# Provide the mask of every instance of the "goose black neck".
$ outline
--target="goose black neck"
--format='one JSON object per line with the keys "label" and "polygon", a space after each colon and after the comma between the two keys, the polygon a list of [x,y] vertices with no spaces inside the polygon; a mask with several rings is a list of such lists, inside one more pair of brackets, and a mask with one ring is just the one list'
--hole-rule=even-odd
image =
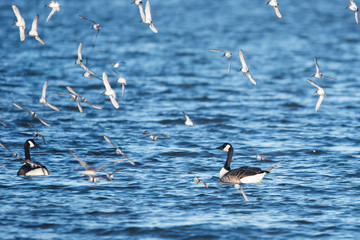
{"label": "goose black neck", "polygon": [[232,159],[233,155],[233,151],[234,151],[233,147],[230,147],[227,154],[227,157],[224,167],[226,170],[230,170],[230,166]]}
{"label": "goose black neck", "polygon": [[29,150],[30,146],[30,145],[27,141],[24,145],[25,159],[31,160],[30,153],[30,148]]}

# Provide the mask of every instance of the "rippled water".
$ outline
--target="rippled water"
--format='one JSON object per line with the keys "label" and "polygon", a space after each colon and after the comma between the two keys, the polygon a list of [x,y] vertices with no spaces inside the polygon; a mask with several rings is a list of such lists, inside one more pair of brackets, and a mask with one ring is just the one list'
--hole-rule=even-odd
{"label": "rippled water", "polygon": [[[54,14],[49,23],[44,22],[51,9],[42,7],[48,2],[18,1],[0,2],[0,19],[3,24],[0,34],[0,75],[1,85],[0,117],[9,127],[0,126],[2,143],[22,155],[25,140],[32,137],[33,130],[25,123],[32,123],[48,142],[32,150],[32,158],[47,166],[51,175],[47,177],[17,177],[16,173],[22,163],[0,148],[0,164],[7,168],[0,168],[0,222],[2,239],[22,238],[31,239],[118,238],[149,239],[166,238],[189,239],[223,239],[227,238],[288,239],[320,238],[325,239],[359,239],[360,142],[359,133],[359,79],[360,27],[355,22],[354,13],[345,8],[347,1],[279,1],[283,19],[278,19],[266,1],[151,1],[153,20],[160,33],[155,35],[140,19],[138,8],[129,1],[90,1],[83,7],[81,1],[61,1],[61,11]],[[215,148],[228,141],[236,148],[232,168],[247,165],[269,168],[274,162],[258,162],[249,148],[282,162],[258,184],[243,185],[250,202],[245,202],[239,191],[230,185],[219,185],[216,179],[227,154]],[[120,163],[127,170],[118,172],[112,181],[90,182],[78,172],[83,167],[67,152],[68,148],[94,166],[110,163],[119,159],[111,145],[102,138],[105,134],[138,164]],[[120,109],[116,110],[102,93],[105,89],[100,80],[82,78],[83,71],[75,63],[79,41],[84,41],[83,55],[89,58],[89,67],[99,75],[104,71],[108,73],[119,99]],[[39,12],[40,17],[38,29],[47,46],[43,46],[28,36],[25,42],[20,42],[18,29],[11,25],[15,20],[10,4],[18,5],[29,31],[33,17]],[[334,76],[337,80],[325,79],[316,81],[328,92],[319,112],[314,112],[318,96],[306,79],[315,73],[313,57],[317,56],[323,75]],[[100,111],[83,104],[84,114],[79,113],[74,102],[66,96],[57,96],[52,93],[67,93],[67,84],[92,102],[103,107]],[[121,100],[121,86],[115,84],[115,77],[108,62],[125,61],[117,70],[127,79],[125,99]],[[239,49],[243,49],[249,69],[259,85],[255,86],[240,72]],[[231,50],[234,54],[231,74],[227,76],[227,59],[207,50],[210,48]],[[47,99],[62,111],[56,112],[39,103],[43,82],[49,81]],[[13,101],[34,111],[52,125],[47,127],[13,106]],[[99,22],[102,27],[94,49],[91,45],[95,33],[90,24],[77,16],[82,15]],[[169,135],[170,139],[151,140],[141,133],[146,130]],[[194,182],[188,171],[192,171],[208,183],[209,189]],[[184,110],[196,124],[194,128],[184,125]]]}

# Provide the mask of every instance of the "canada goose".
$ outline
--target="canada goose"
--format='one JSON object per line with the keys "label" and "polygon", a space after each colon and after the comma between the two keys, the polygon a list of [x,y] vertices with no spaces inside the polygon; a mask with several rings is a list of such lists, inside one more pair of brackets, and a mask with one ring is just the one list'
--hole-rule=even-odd
{"label": "canada goose", "polygon": [[243,166],[239,168],[231,170],[230,166],[232,159],[234,150],[231,144],[227,143],[224,143],[223,145],[217,148],[225,151],[228,152],[227,157],[225,164],[220,171],[219,178],[221,182],[228,183],[259,183],[262,179],[266,173],[268,173],[278,165],[280,163],[278,163],[272,167],[265,170],[261,170],[260,168],[247,166]]}
{"label": "canada goose", "polygon": [[18,176],[30,176],[45,175],[49,175],[49,172],[47,168],[40,163],[35,161],[32,161],[30,155],[30,148],[36,147],[37,145],[33,139],[27,139],[24,145],[25,159],[22,161],[23,165],[19,170],[17,173]]}

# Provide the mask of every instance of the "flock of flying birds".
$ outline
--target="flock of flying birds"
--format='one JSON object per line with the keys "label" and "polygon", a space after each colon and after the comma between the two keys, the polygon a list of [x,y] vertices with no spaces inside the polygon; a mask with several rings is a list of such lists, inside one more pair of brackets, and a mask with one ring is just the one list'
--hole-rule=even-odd
{"label": "flock of flying birds", "polygon": [[[235,184],[235,188],[240,189],[245,199],[248,200],[240,184],[243,183],[257,183],[268,173],[280,163],[268,169],[262,170],[258,168],[245,166],[231,170],[230,168],[233,152],[233,147],[228,143],[224,143],[219,149],[228,152],[226,163],[220,172],[219,178],[221,182],[231,183]],[[70,150],[69,152],[86,170],[78,172],[88,177],[93,182],[97,182],[99,178],[104,178],[110,181],[116,172],[123,170],[124,168],[115,169],[111,174],[106,171],[105,168],[127,160],[134,165],[136,164],[126,156],[123,151],[106,136],[104,134],[103,138],[116,149],[116,154],[123,157],[114,163],[97,167],[92,167]],[[45,166],[38,162],[31,160],[30,153],[30,149],[37,145],[33,139],[28,139],[24,145],[25,158],[23,158],[0,142],[0,146],[11,152],[15,158],[21,158],[23,165],[19,170],[17,175],[49,175],[49,172]],[[89,78],[93,77],[97,78],[103,82],[105,89],[103,94],[108,96],[114,108],[119,109],[119,105],[116,93],[112,88],[107,74],[103,71],[102,78],[98,77],[88,66],[87,59],[85,65],[82,56],[82,51],[83,43],[80,41],[77,52],[77,59],[74,63],[85,70],[84,77]],[[144,11],[142,0],[134,0],[132,3],[138,6],[141,19],[141,22],[146,23],[154,33],[159,33],[152,22],[150,2],[151,1],[147,0]],[[68,93],[55,94],[68,96],[76,102],[79,112],[83,114],[83,108],[81,103],[87,103],[92,107],[98,109],[102,109],[102,107],[94,104],[81,95],[70,86],[66,86]],[[21,41],[25,41],[26,37],[25,28],[25,21],[21,15],[19,8],[15,5],[11,5],[17,20],[14,25],[18,27]],[[239,71],[245,74],[254,85],[258,84],[251,74],[245,60],[243,51],[239,49],[239,56],[242,67]],[[41,38],[37,29],[39,18],[37,13],[32,23],[31,30],[26,33],[33,37],[43,45],[47,45]],[[315,91],[319,96],[315,109],[316,113],[319,110],[326,94],[325,90],[308,78],[309,83],[314,86],[317,90]],[[46,97],[48,81],[45,81],[39,102],[56,111],[60,111],[60,109],[47,101]],[[31,117],[38,119],[44,126],[51,126],[35,112],[14,102],[14,106],[29,113]],[[48,22],[55,13],[60,11],[61,6],[58,2],[51,0],[52,1],[44,6],[52,9],[45,22]],[[119,63],[112,63],[114,69],[113,70],[117,77],[117,82],[122,85],[122,98],[124,98],[126,79],[115,70],[119,65]],[[92,45],[94,47],[101,28],[99,23],[83,16],[78,17],[93,24],[92,27],[96,32]],[[229,59],[228,66],[228,74],[230,74],[232,59],[233,54],[229,51],[216,49],[209,49],[210,51],[223,53],[223,56]],[[316,72],[311,76],[317,79],[325,78],[334,79],[321,73],[317,62],[316,56],[314,60]],[[279,5],[276,0],[271,0],[266,3],[273,7],[278,18],[283,17],[279,9]],[[358,8],[354,1],[350,0],[350,4],[346,7],[355,13],[355,18],[357,24],[358,22]],[[149,135],[150,139],[154,141],[160,137],[165,138],[171,138],[164,134],[151,134],[150,131],[144,131],[143,135]],[[267,160],[274,161],[269,157],[261,155],[254,150],[250,149],[249,150],[255,152],[257,160],[262,161]],[[46,145],[45,137],[39,133],[33,125],[27,124],[34,129],[34,138],[41,138]],[[185,125],[195,127],[194,123],[184,111]],[[191,171],[187,173],[194,175],[194,183],[203,183],[207,189],[208,185]],[[105,173],[105,176],[99,176],[98,171]],[[6,123],[0,120],[0,123],[6,127]],[[0,167],[5,167],[1,164]]]}

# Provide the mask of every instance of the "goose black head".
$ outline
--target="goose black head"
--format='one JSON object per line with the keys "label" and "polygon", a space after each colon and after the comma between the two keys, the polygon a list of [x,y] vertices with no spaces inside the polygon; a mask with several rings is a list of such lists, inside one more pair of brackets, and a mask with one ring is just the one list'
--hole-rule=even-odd
{"label": "goose black head", "polygon": [[216,148],[219,149],[223,150],[227,152],[228,152],[231,147],[232,149],[232,145],[228,143],[225,143],[221,146]]}

